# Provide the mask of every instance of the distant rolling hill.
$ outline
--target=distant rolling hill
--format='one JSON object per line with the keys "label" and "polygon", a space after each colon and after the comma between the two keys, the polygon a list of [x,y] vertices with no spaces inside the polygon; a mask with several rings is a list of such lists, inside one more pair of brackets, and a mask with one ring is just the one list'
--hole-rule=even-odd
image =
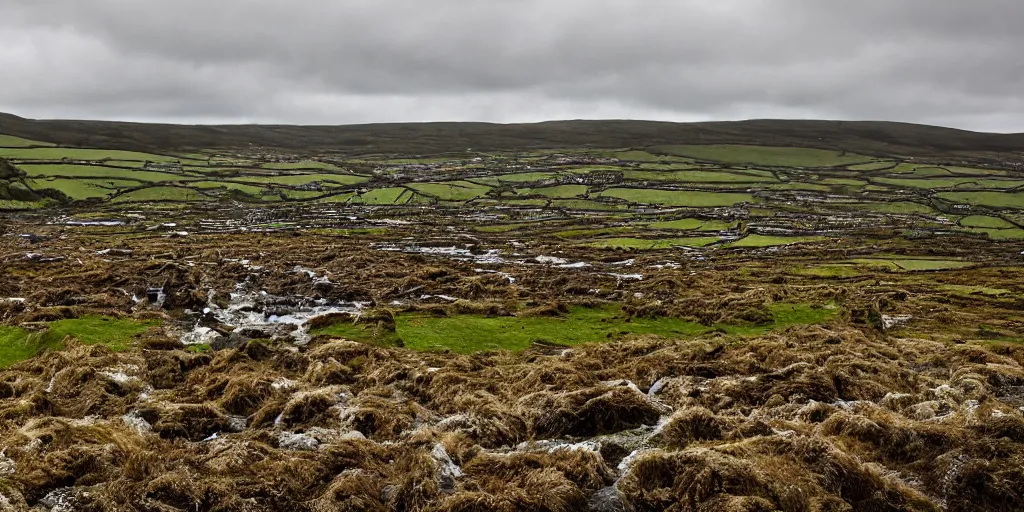
{"label": "distant rolling hill", "polygon": [[931,156],[952,153],[992,157],[992,153],[1016,154],[1017,159],[1024,158],[1024,134],[992,134],[904,123],[857,121],[756,120],[731,122],[679,123],[617,120],[597,121],[558,121],[528,124],[452,123],[416,123],[331,126],[245,125],[183,125],[67,120],[31,120],[8,114],[0,114],[0,133],[71,146],[148,151],[266,147],[295,152],[330,152],[348,155],[372,153],[385,154],[434,154],[467,151],[506,151],[553,148],[619,148],[685,144],[745,144],[818,148],[881,156]]}

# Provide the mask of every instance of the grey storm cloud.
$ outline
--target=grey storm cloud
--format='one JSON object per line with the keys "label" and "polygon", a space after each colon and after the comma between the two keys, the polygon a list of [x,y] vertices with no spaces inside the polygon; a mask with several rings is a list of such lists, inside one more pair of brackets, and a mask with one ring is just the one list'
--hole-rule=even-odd
{"label": "grey storm cloud", "polygon": [[992,131],[1024,131],[1024,3],[1017,0],[861,0],[854,2],[810,0],[100,0],[4,0],[0,5],[0,110],[32,117],[67,117],[182,122],[272,122],[328,124],[440,120],[516,122],[566,118],[640,118],[678,121],[770,117],[900,120]]}

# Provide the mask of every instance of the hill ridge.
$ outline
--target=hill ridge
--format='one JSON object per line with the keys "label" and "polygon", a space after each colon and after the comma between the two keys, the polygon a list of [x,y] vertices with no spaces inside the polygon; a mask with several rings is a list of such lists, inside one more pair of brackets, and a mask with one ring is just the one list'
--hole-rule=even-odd
{"label": "hill ridge", "polygon": [[351,154],[372,152],[414,154],[433,154],[466,151],[507,151],[571,147],[620,148],[683,144],[743,144],[831,149],[881,156],[920,156],[957,151],[1015,153],[1024,151],[1024,134],[998,134],[908,123],[881,121],[800,120],[763,119],[685,123],[632,120],[565,120],[510,124],[475,122],[380,123],[345,125],[291,125],[281,124],[191,125],[79,120],[35,120],[0,112],[0,133],[70,146],[155,151],[219,148],[224,149],[258,146],[298,152],[323,151]]}

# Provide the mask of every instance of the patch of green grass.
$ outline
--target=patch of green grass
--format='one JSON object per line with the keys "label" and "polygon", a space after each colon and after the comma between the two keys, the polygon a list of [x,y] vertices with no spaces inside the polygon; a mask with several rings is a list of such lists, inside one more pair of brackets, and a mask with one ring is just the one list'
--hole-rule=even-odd
{"label": "patch of green grass", "polygon": [[861,164],[848,166],[847,169],[854,171],[871,171],[891,168],[895,166],[897,162],[887,161],[879,161],[877,162],[872,162]]}
{"label": "patch of green grass", "polygon": [[28,359],[48,349],[60,349],[60,344],[59,340],[55,342],[52,338],[43,336],[39,333],[33,333],[20,328],[0,325],[0,368],[5,368],[17,363]]}
{"label": "patch of green grass", "polygon": [[975,233],[985,233],[990,239],[997,240],[1009,240],[1024,239],[1024,229],[1014,228],[1010,229],[988,228],[972,228],[968,231]]}
{"label": "patch of green grass", "polygon": [[1003,219],[996,217],[974,215],[962,218],[958,224],[964,227],[985,228],[1004,229],[1011,229],[1017,227]]}
{"label": "patch of green grass", "polygon": [[555,236],[562,238],[573,238],[604,235],[626,233],[633,232],[637,230],[635,227],[627,226],[618,226],[616,227],[610,227],[586,229],[579,229],[567,230],[554,233]]}
{"label": "patch of green grass", "polygon": [[946,169],[934,167],[922,167],[914,170],[913,173],[914,176],[925,177],[929,177],[950,176],[953,174]]}
{"label": "patch of green grass", "polygon": [[512,206],[539,207],[543,207],[548,205],[552,200],[546,199],[502,199],[502,203]]}
{"label": "patch of green grass", "polygon": [[317,169],[340,170],[338,167],[328,163],[310,160],[305,160],[300,162],[278,163],[267,163],[262,165],[263,168],[270,169],[286,170],[309,169]]}
{"label": "patch of green grass", "polygon": [[572,210],[619,210],[625,208],[622,205],[612,204],[588,200],[557,199],[550,202],[551,208],[562,208]]}
{"label": "patch of green grass", "polygon": [[1024,192],[1011,193],[1001,192],[948,192],[937,195],[941,198],[956,203],[964,203],[976,206],[985,206],[999,208],[1005,208],[1024,209]]}
{"label": "patch of green grass", "polygon": [[954,188],[963,186],[976,188],[999,189],[1009,189],[1024,186],[1024,181],[1014,180],[989,179],[955,178],[913,179],[881,178],[874,178],[870,181],[879,184],[909,188],[933,189],[940,188]]}
{"label": "patch of green grass", "polygon": [[631,151],[625,151],[610,153],[609,156],[625,161],[642,162],[658,162],[664,160],[674,159],[674,157],[655,155],[644,151],[635,150]]}
{"label": "patch of green grass", "polygon": [[474,226],[473,230],[478,232],[491,233],[502,233],[516,230],[531,226],[537,226],[539,223],[518,223],[514,224],[509,224],[485,226]]}
{"label": "patch of green grass", "polygon": [[519,190],[521,195],[541,195],[554,198],[573,198],[582,196],[587,192],[588,187],[584,185],[560,185],[549,187],[526,189]]}
{"label": "patch of green grass", "polygon": [[487,192],[492,190],[488,187],[464,181],[454,181],[456,182],[433,183],[415,183],[408,185],[413,189],[423,194],[435,197],[443,201],[465,201],[485,196]]}
{"label": "patch of green grass", "polygon": [[992,176],[1008,176],[1009,172],[1002,170],[974,168],[969,168],[950,166],[943,167],[955,174],[979,175]]}
{"label": "patch of green grass", "polygon": [[613,188],[604,192],[601,196],[623,199],[634,203],[651,204],[659,204],[671,206],[708,207],[718,207],[731,206],[742,203],[754,203],[753,195],[742,193],[726,193],[687,191],[678,191],[649,189]]}
{"label": "patch of green grass", "polygon": [[191,181],[183,184],[193,188],[197,188],[205,190],[219,189],[234,190],[238,190],[254,196],[262,195],[267,190],[263,187],[250,185],[228,180],[221,180],[219,181]]}
{"label": "patch of green grass", "polygon": [[198,163],[181,157],[116,150],[48,147],[46,148],[16,149],[0,148],[0,157],[24,160],[45,160],[58,161],[64,158],[75,160],[97,161],[105,159],[118,160],[132,160],[136,161]]}
{"label": "patch of green grass", "polygon": [[[35,191],[50,189],[58,190],[74,200],[81,200],[93,198],[105,198],[115,192],[115,190],[101,186],[107,183],[99,180],[52,179],[34,179],[25,181]],[[133,186],[138,186],[138,183],[134,183]]]}
{"label": "patch of green grass", "polygon": [[716,220],[705,220],[699,219],[688,218],[671,221],[655,222],[646,226],[653,229],[676,230],[683,230],[690,231],[694,230],[707,231],[724,231],[734,228],[736,224],[731,222]]}
{"label": "patch of green grass", "polygon": [[830,186],[811,183],[793,182],[788,182],[781,184],[771,184],[761,188],[768,190],[794,190],[807,191],[830,192],[831,190]]}
{"label": "patch of green grass", "polygon": [[377,205],[383,205],[394,204],[400,196],[407,192],[407,189],[399,187],[392,187],[388,188],[374,189],[363,194],[351,197],[352,203],[357,203]]}
{"label": "patch of green grass", "polygon": [[953,285],[939,285],[940,290],[960,295],[975,295],[1000,296],[1011,295],[1014,293],[1011,290],[985,287],[981,286]]}
{"label": "patch of green grass", "polygon": [[860,203],[852,205],[860,209],[881,213],[904,214],[928,214],[935,213],[935,210],[929,206],[918,203],[905,201],[897,202],[871,203]]}
{"label": "patch of green grass", "polygon": [[160,182],[175,181],[186,179],[186,176],[161,172],[114,168],[99,166],[75,165],[20,165],[19,167],[31,177],[67,177],[125,179],[147,182]]}
{"label": "patch of green grass", "polygon": [[48,203],[44,201],[29,201],[7,200],[0,200],[0,210],[21,210],[40,209],[46,207]]}
{"label": "patch of green grass", "polygon": [[860,276],[865,274],[854,267],[845,265],[818,265],[798,268],[792,271],[793,274],[813,277],[836,278],[847,278]]}
{"label": "patch of green grass", "polygon": [[9,148],[13,148],[37,146],[56,146],[51,143],[32,140],[27,139],[10,135],[4,135],[0,134],[0,147]]}
{"label": "patch of green grass", "polygon": [[775,167],[827,167],[857,164],[872,161],[871,157],[852,154],[842,154],[837,151],[790,147],[735,145],[684,145],[682,146],[665,146],[658,149],[670,154],[704,160],[732,163],[761,165]]}
{"label": "patch of green grass", "polygon": [[342,194],[336,194],[328,196],[321,198],[316,201],[318,203],[347,203],[355,197],[355,193],[344,193]]}
{"label": "patch of green grass", "polygon": [[595,308],[573,307],[564,316],[522,317],[496,317],[477,315],[459,315],[447,317],[430,316],[422,314],[399,314],[396,319],[396,331],[392,333],[380,329],[375,325],[354,325],[347,321],[314,332],[382,345],[395,345],[400,338],[407,348],[424,351],[449,350],[459,353],[469,353],[498,350],[523,351],[535,342],[567,346],[608,341],[636,335],[654,335],[672,339],[686,339],[717,329],[739,335],[757,334],[798,324],[827,322],[838,312],[834,306],[816,307],[806,304],[774,304],[769,307],[774,319],[774,324],[759,326],[741,326],[721,325],[709,327],[690,321],[674,318],[627,318],[619,305],[611,304]]}
{"label": "patch of green grass", "polygon": [[280,195],[282,194],[289,200],[308,200],[318,198],[325,195],[329,191],[305,191],[285,189],[277,189],[273,192]]}
{"label": "patch of green grass", "polygon": [[669,221],[656,222],[648,224],[648,227],[653,229],[682,230],[696,230],[704,226],[705,222],[703,219],[688,218]]}
{"label": "patch of green grass", "polygon": [[744,247],[751,248],[789,245],[801,243],[805,243],[820,242],[828,238],[815,236],[790,237],[772,236],[758,235],[754,234],[732,243],[725,245],[728,247]]}
{"label": "patch of green grass", "polygon": [[635,319],[627,323],[617,306],[590,309],[575,306],[565,317],[489,317],[470,315],[443,318],[423,316],[400,315],[397,320],[397,332],[406,347],[421,351],[450,350],[460,353],[470,353],[495,350],[523,351],[536,342],[569,346],[612,340],[633,334],[652,334],[668,337],[693,337],[708,329],[696,323],[677,319]]}
{"label": "patch of green grass", "polygon": [[71,336],[88,345],[105,345],[116,351],[123,351],[129,349],[134,337],[146,331],[151,327],[160,325],[158,321],[141,322],[131,319],[122,319],[98,316],[89,316],[80,318],[55,321],[50,323],[48,329],[48,335],[61,339],[67,336]]}
{"label": "patch of green grass", "polygon": [[660,250],[669,249],[675,247],[704,247],[720,241],[718,237],[693,237],[688,238],[647,239],[631,238],[615,238],[601,239],[585,244],[586,246],[603,249],[653,250]]}
{"label": "patch of green grass", "polygon": [[7,367],[18,362],[31,358],[45,350],[58,350],[63,348],[63,342],[66,337],[70,336],[90,345],[102,344],[116,351],[124,351],[131,347],[133,339],[150,328],[159,325],[158,321],[141,322],[134,320],[95,316],[89,316],[76,319],[68,319],[51,322],[44,331],[32,332],[16,327],[0,326],[0,368]]}
{"label": "patch of green grass", "polygon": [[312,330],[311,335],[323,335],[342,338],[382,346],[395,346],[400,344],[400,339],[397,332],[383,328],[380,324],[364,322],[356,323],[353,319],[343,318],[337,322],[325,327]]}
{"label": "patch of green grass", "polygon": [[943,270],[965,268],[974,266],[974,263],[952,260],[936,260],[914,259],[897,259],[893,262],[903,270],[912,271],[920,271]]}
{"label": "patch of green grass", "polygon": [[774,303],[769,306],[769,309],[772,313],[776,327],[783,327],[795,325],[806,325],[826,323],[836,316],[838,312],[838,308],[833,304],[828,304],[820,306],[804,303]]}
{"label": "patch of green grass", "polygon": [[835,178],[827,178],[819,181],[819,183],[826,185],[849,186],[857,187],[866,186],[867,182],[860,180],[853,179]]}
{"label": "patch of green grass", "polygon": [[770,178],[776,178],[776,174],[771,171],[759,169],[743,169],[733,168],[728,171],[737,174],[743,174],[763,177]]}
{"label": "patch of green grass", "polygon": [[321,174],[286,175],[272,176],[261,176],[255,177],[243,176],[236,179],[243,181],[292,186],[298,186],[305,185],[316,182],[320,182],[328,186],[333,184],[348,185],[363,183],[369,181],[369,177],[339,174]]}
{"label": "patch of green grass", "polygon": [[862,258],[851,260],[852,263],[873,268],[878,268],[896,272],[909,271],[927,271],[948,270],[964,268],[975,266],[970,262],[952,260],[930,259],[909,259]]}
{"label": "patch of green grass", "polygon": [[501,182],[519,183],[520,182],[531,182],[544,180],[553,178],[557,175],[547,172],[527,172],[523,173],[520,173],[501,175],[495,178]]}
{"label": "patch of green grass", "polygon": [[631,170],[623,172],[624,178],[635,180],[656,181],[668,181],[684,183],[755,183],[774,182],[778,181],[772,176],[761,176],[720,171],[696,171],[692,170],[674,171],[638,171]]}
{"label": "patch of green grass", "polygon": [[161,186],[155,186],[129,192],[118,196],[112,200],[116,203],[158,201],[172,201],[187,202],[208,201],[212,200],[212,198],[193,189],[181,187]]}

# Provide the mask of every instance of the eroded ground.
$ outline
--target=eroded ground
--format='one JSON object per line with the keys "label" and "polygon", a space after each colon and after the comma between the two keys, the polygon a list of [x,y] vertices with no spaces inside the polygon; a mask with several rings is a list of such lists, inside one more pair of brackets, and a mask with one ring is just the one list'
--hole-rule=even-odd
{"label": "eroded ground", "polygon": [[[1011,510],[1024,505],[1024,337],[1021,245],[950,233],[926,239],[868,228],[841,232],[759,233],[752,218],[684,210],[612,218],[544,211],[499,213],[487,218],[360,209],[319,217],[320,225],[252,230],[282,212],[271,210],[221,217],[232,233],[204,226],[219,217],[191,209],[175,214],[145,208],[134,213],[9,215],[0,242],[0,312],[7,349],[1,395],[3,500],[14,509],[109,510],[127,502],[142,510]],[[629,240],[668,240],[672,242],[637,246]]]}

